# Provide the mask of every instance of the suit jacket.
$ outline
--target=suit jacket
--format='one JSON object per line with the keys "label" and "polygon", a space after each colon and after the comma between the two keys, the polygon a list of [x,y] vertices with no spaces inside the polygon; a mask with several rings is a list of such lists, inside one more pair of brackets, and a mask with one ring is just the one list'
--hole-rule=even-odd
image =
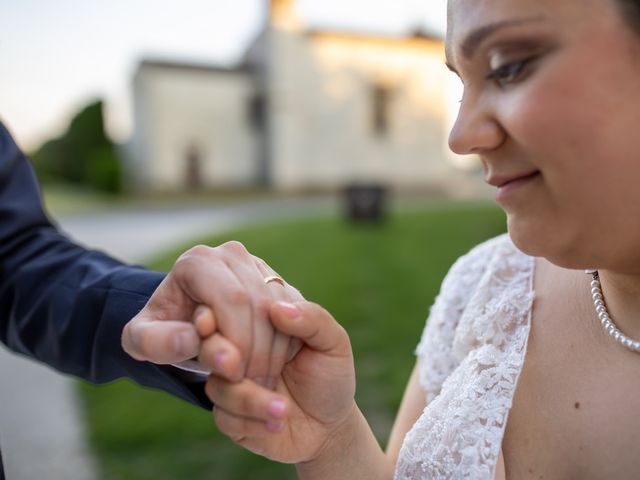
{"label": "suit jacket", "polygon": [[100,252],[88,250],[75,244],[59,232],[43,211],[37,182],[29,161],[16,145],[4,125],[0,122],[0,340],[14,351],[50,365],[60,371],[97,383],[103,383],[125,376],[142,385],[163,390],[190,402],[209,408],[211,404],[204,394],[203,383],[187,383],[178,369],[134,360],[123,351],[120,340],[123,325],[140,310],[163,278],[163,274],[124,264]]}

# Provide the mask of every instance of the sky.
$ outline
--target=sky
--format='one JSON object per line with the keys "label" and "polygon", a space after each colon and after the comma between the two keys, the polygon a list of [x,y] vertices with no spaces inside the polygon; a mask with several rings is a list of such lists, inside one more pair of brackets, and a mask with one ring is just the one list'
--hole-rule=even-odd
{"label": "sky", "polygon": [[[99,97],[105,100],[108,133],[117,141],[126,141],[132,132],[131,85],[136,65],[144,58],[161,59],[230,66],[238,60],[261,26],[268,0],[0,0],[0,121],[6,124],[22,148],[30,152],[42,142],[63,132],[72,116],[82,107]],[[396,35],[422,27],[443,33],[445,20],[445,0],[298,0],[297,9],[303,20],[313,26]]]}

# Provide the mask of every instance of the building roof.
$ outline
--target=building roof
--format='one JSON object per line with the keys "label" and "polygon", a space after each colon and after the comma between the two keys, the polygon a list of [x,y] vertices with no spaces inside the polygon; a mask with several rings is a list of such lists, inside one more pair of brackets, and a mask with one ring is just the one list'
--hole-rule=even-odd
{"label": "building roof", "polygon": [[231,67],[226,67],[218,65],[199,63],[192,63],[181,60],[176,61],[167,59],[152,59],[148,58],[142,60],[138,66],[138,70],[146,69],[169,70],[199,72],[206,73],[229,74],[241,74],[248,73],[249,69],[247,65],[241,64]]}
{"label": "building roof", "polygon": [[405,35],[380,34],[380,33],[349,30],[310,29],[306,29],[304,33],[310,36],[316,36],[321,37],[323,36],[353,40],[357,40],[373,42],[395,43],[399,45],[409,42],[423,42],[433,44],[434,42],[441,43],[443,38],[435,34],[431,34],[422,30],[418,30],[412,33]]}

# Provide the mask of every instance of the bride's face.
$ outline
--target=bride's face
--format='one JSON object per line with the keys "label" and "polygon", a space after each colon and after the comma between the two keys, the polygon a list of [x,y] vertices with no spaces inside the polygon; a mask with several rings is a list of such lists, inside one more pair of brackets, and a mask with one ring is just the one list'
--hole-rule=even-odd
{"label": "bride's face", "polygon": [[477,153],[482,160],[488,182],[497,187],[497,200],[507,213],[510,233],[516,244],[525,252],[546,258],[559,265],[576,268],[593,267],[640,271],[640,33],[633,31],[623,19],[615,0],[449,0],[446,61],[462,80],[464,89],[459,115],[450,135],[450,146],[456,153]]}

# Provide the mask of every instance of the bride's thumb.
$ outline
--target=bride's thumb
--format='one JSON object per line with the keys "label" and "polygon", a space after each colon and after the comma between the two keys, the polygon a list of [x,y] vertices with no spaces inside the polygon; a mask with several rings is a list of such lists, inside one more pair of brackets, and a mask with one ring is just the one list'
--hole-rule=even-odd
{"label": "bride's thumb", "polygon": [[311,302],[304,301],[296,303],[276,302],[272,306],[270,312],[271,320],[275,328],[283,333],[299,339],[311,349],[321,352],[333,352],[339,354],[350,352],[350,345],[348,335],[342,326],[323,307]]}

